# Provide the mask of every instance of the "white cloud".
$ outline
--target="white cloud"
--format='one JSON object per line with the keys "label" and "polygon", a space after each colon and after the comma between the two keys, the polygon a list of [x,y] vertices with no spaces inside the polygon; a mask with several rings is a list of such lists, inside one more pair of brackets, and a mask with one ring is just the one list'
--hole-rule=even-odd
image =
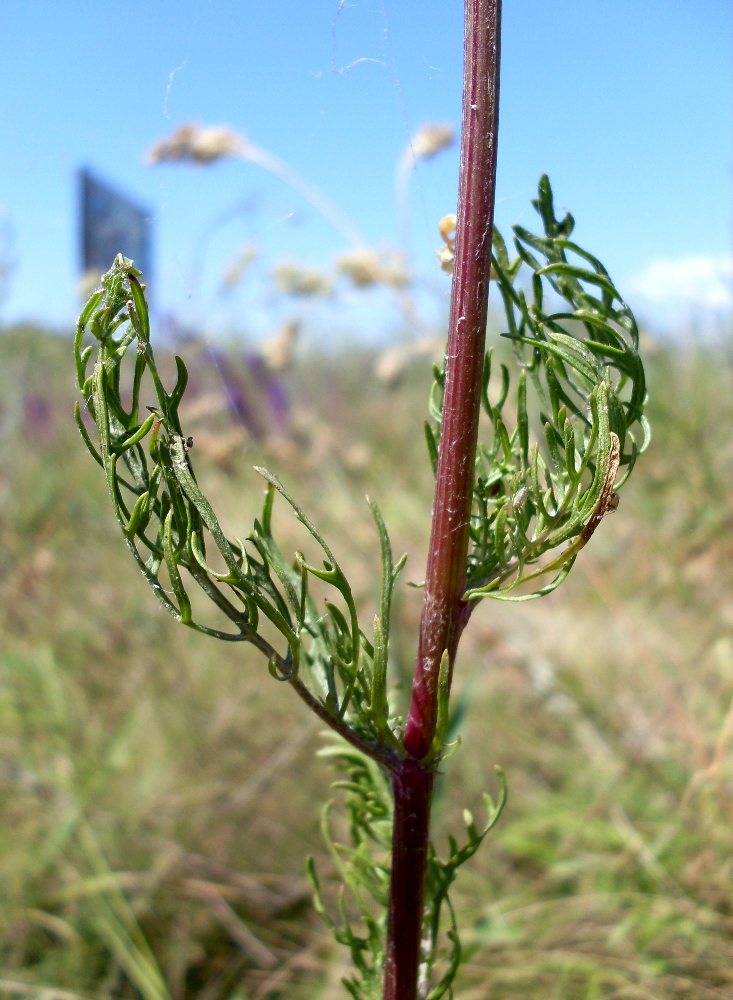
{"label": "white cloud", "polygon": [[639,274],[624,283],[624,289],[632,306],[647,322],[673,329],[693,324],[698,328],[713,326],[719,328],[721,321],[729,318],[733,308],[733,256],[697,256],[684,258],[654,260]]}

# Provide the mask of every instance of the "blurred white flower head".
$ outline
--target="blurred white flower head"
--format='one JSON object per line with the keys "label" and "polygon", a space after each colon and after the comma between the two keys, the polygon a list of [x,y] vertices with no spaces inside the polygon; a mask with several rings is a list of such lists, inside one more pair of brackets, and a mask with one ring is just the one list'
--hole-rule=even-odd
{"label": "blurred white flower head", "polygon": [[440,263],[441,269],[447,273],[452,274],[454,265],[455,255],[455,246],[457,218],[454,214],[450,214],[443,217],[438,224],[438,228],[445,245],[437,253]]}
{"label": "blurred white flower head", "polygon": [[175,162],[208,165],[228,157],[241,157],[245,155],[247,147],[246,137],[225,125],[204,127],[194,123],[178,126],[170,136],[154,144],[147,154],[146,161],[150,164],[170,163]]}
{"label": "blurred white flower head", "polygon": [[427,124],[419,129],[412,139],[411,144],[412,155],[415,160],[422,159],[428,159],[452,145],[455,139],[455,131],[452,125],[446,124]]}

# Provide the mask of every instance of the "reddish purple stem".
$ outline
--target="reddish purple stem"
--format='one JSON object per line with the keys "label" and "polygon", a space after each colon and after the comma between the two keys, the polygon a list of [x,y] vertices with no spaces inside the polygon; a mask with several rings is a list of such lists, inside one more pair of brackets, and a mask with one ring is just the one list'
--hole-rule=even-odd
{"label": "reddish purple stem", "polygon": [[384,1000],[416,1000],[431,801],[434,781],[434,766],[419,763],[428,755],[436,732],[438,679],[442,654],[447,649],[452,670],[459,639],[468,617],[464,593],[484,357],[495,193],[498,118],[501,0],[465,0],[464,86],[456,254],[452,289],[442,427],[424,598],[411,704],[403,743],[411,757],[397,765],[392,777],[395,806]]}
{"label": "reddish purple stem", "polygon": [[419,760],[428,752],[435,730],[437,707],[437,685],[441,656],[447,648],[452,666],[464,616],[462,596],[465,590],[466,568],[484,356],[492,241],[498,123],[500,0],[466,0],[466,24],[463,115],[455,264],[452,289],[442,426],[431,534],[418,652],[404,746]]}

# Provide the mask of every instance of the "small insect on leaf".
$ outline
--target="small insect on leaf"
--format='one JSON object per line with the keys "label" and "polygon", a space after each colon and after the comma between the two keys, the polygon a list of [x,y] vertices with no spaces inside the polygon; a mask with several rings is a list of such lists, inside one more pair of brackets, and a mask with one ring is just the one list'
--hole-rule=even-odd
{"label": "small insect on leaf", "polygon": [[515,511],[521,509],[529,493],[529,486],[522,486],[513,497],[512,502],[512,506]]}

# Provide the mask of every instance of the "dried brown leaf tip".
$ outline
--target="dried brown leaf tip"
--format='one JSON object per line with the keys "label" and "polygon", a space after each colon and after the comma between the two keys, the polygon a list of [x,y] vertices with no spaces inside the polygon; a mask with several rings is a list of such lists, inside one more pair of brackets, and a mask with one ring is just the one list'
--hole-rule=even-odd
{"label": "dried brown leaf tip", "polygon": [[587,542],[595,531],[605,514],[617,510],[619,503],[619,495],[613,490],[620,463],[620,440],[616,433],[610,432],[610,441],[609,465],[603,487],[596,507],[591,517],[582,530],[581,537]]}

